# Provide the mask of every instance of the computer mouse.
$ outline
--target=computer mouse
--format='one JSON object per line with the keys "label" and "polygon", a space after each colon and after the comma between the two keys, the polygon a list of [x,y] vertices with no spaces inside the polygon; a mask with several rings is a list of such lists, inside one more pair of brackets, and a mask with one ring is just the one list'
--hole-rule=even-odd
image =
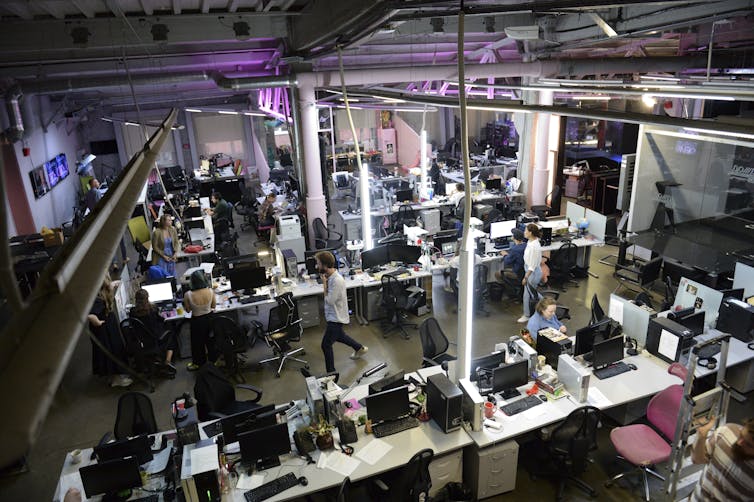
{"label": "computer mouse", "polygon": [[538,396],[543,402],[547,402],[548,398],[544,395],[542,394]]}
{"label": "computer mouse", "polygon": [[303,476],[302,476],[298,478],[299,483],[303,486],[307,486],[308,485],[308,481],[307,477]]}
{"label": "computer mouse", "polygon": [[628,363],[627,366],[632,370],[636,370],[638,369],[636,365],[631,363]]}

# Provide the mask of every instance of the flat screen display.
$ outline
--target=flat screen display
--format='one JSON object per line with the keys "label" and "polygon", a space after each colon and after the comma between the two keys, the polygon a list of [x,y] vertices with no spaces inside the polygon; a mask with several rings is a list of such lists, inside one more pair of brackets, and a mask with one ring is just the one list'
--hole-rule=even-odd
{"label": "flat screen display", "polygon": [[504,237],[508,237],[512,235],[512,231],[516,225],[516,220],[507,220],[509,221],[494,222],[490,224],[490,239],[496,239]]}
{"label": "flat screen display", "polygon": [[50,187],[52,188],[56,186],[60,180],[60,176],[59,178],[57,163],[55,159],[52,160],[47,162],[44,165],[44,166],[47,177],[48,182]]}
{"label": "flat screen display", "polygon": [[59,180],[66,178],[69,174],[69,172],[66,155],[62,153],[56,156],[55,161],[57,165],[57,171]]}

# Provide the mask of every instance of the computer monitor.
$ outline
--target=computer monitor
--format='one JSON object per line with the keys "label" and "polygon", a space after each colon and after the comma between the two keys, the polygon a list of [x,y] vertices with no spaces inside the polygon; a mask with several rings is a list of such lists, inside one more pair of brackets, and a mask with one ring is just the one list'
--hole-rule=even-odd
{"label": "computer monitor", "polygon": [[448,255],[455,254],[458,248],[458,241],[454,241],[450,242],[442,242],[440,249],[442,255]]}
{"label": "computer monitor", "polygon": [[413,190],[409,189],[405,190],[398,190],[396,193],[396,198],[397,202],[412,202],[413,200]]}
{"label": "computer monitor", "polygon": [[598,343],[594,343],[593,348],[593,367],[596,369],[606,366],[623,359],[624,355],[624,339],[623,335],[618,337],[614,337]]}
{"label": "computer monitor", "polygon": [[409,414],[410,411],[408,386],[403,386],[370,395],[365,398],[368,418],[375,422],[379,422],[393,420],[400,418]]}
{"label": "computer monitor", "polygon": [[745,289],[743,288],[735,288],[733,289],[726,289],[720,290],[723,294],[723,299],[730,298],[734,298],[743,301],[744,297]]}
{"label": "computer monitor", "polygon": [[46,172],[49,185],[51,188],[56,186],[60,180],[57,167],[57,163],[55,159],[45,162],[44,167]]}
{"label": "computer monitor", "polygon": [[189,206],[184,209],[183,214],[183,218],[197,218],[202,216],[202,211],[201,206],[197,205],[195,206]]}
{"label": "computer monitor", "polygon": [[421,248],[418,246],[403,244],[388,244],[388,256],[390,261],[401,262],[405,264],[417,263],[421,254]]}
{"label": "computer monitor", "polygon": [[147,435],[141,435],[136,437],[116,441],[99,445],[94,447],[94,452],[99,462],[129,457],[136,457],[139,464],[143,464],[152,460],[151,443]]}
{"label": "computer monitor", "polygon": [[486,372],[484,371],[490,372],[494,369],[505,363],[506,353],[504,350],[499,352],[495,352],[473,359],[472,359],[470,367],[470,381],[478,381],[480,374]]}
{"label": "computer monitor", "polygon": [[390,261],[387,244],[382,246],[377,246],[369,250],[361,252],[361,257],[362,269],[367,269],[389,263]]}
{"label": "computer monitor", "polygon": [[123,490],[142,486],[142,480],[139,469],[139,464],[136,457],[128,457],[119,459],[101,462],[82,467],[79,470],[83,487],[87,498],[91,498],[100,494],[114,494]]}
{"label": "computer monitor", "polygon": [[504,399],[509,399],[521,395],[517,387],[524,385],[528,382],[528,359],[520,361],[495,368],[492,373],[492,392],[497,393],[501,393]]}
{"label": "computer monitor", "polygon": [[516,226],[516,220],[508,220],[506,221],[494,222],[490,224],[490,239],[496,239],[504,237],[508,237],[512,236],[512,231]]}
{"label": "computer monitor", "polygon": [[140,287],[148,292],[150,302],[155,303],[165,303],[174,301],[174,290],[171,280],[163,280],[161,281],[144,284]]}
{"label": "computer monitor", "polygon": [[59,177],[61,180],[65,178],[69,175],[69,170],[65,153],[62,153],[56,156],[57,169]]}
{"label": "computer monitor", "polygon": [[594,343],[603,341],[609,337],[611,322],[610,318],[606,318],[596,323],[579,329],[575,333],[574,356],[589,354],[592,350]]}
{"label": "computer monitor", "polygon": [[385,377],[369,384],[368,391],[369,395],[376,394],[388,390],[404,386],[405,384],[405,371],[400,370],[393,375]]}
{"label": "computer monitor", "polygon": [[502,178],[488,178],[486,182],[485,183],[485,189],[488,190],[500,190],[501,188]]}
{"label": "computer monitor", "polygon": [[287,422],[271,426],[246,432],[239,435],[238,439],[240,447],[242,461],[247,462],[254,462],[257,470],[262,470],[281,465],[280,464],[279,456],[291,452],[291,446]]}
{"label": "computer monitor", "polygon": [[242,255],[224,259],[223,263],[226,270],[233,269],[237,267],[260,267],[260,262],[259,257],[257,253],[252,253],[248,254]]}
{"label": "computer monitor", "polygon": [[237,428],[240,425],[249,424],[255,422],[262,422],[261,427],[274,424],[264,422],[264,420],[258,420],[261,416],[275,411],[275,404],[270,404],[224,417],[221,420],[222,431],[225,444],[235,443],[238,439]]}
{"label": "computer monitor", "polygon": [[[435,234],[433,238],[433,245],[438,249],[442,250],[444,245],[447,243],[452,243],[454,247],[454,252],[458,242],[458,235],[456,230],[451,231],[442,231]],[[442,254],[446,254],[444,250]]]}
{"label": "computer monitor", "polygon": [[246,290],[248,292],[256,288],[270,284],[270,280],[267,276],[266,268],[262,267],[236,267],[226,272],[231,284],[231,289],[234,291]]}
{"label": "computer monitor", "polygon": [[705,320],[705,312],[700,310],[699,312],[692,313],[675,319],[678,323],[687,328],[692,332],[694,336],[702,334],[704,332]]}

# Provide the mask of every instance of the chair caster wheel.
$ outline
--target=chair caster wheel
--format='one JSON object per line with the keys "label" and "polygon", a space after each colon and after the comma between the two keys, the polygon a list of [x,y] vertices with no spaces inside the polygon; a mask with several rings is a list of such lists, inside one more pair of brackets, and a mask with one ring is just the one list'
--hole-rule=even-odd
{"label": "chair caster wheel", "polygon": [[276,378],[280,378],[281,377],[280,373],[276,373]]}
{"label": "chair caster wheel", "polygon": [[604,482],[604,486],[607,488],[611,488],[613,486],[613,482],[608,480]]}
{"label": "chair caster wheel", "polygon": [[306,355],[306,351],[304,350],[303,350],[299,353],[302,355]]}
{"label": "chair caster wheel", "polygon": [[305,365],[304,368],[308,370],[310,369],[310,366],[309,365]]}

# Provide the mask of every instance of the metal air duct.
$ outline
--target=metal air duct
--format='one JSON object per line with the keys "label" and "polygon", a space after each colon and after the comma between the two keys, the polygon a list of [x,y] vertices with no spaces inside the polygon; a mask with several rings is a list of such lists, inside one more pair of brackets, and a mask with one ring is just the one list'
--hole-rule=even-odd
{"label": "metal air duct", "polygon": [[9,128],[5,131],[5,135],[11,142],[15,142],[21,140],[25,131],[20,106],[20,101],[23,95],[19,86],[15,86],[7,91],[5,96],[6,108],[10,124]]}

